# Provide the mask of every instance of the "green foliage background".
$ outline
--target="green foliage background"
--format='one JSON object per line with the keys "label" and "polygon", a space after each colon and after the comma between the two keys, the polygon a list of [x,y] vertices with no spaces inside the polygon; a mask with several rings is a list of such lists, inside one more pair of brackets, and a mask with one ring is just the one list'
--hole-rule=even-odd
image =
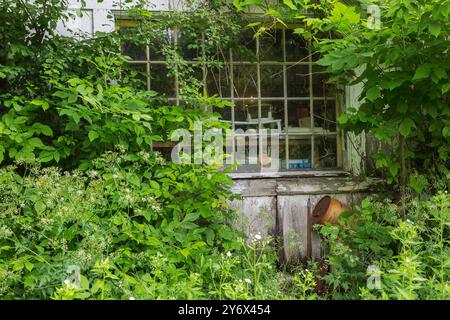
{"label": "green foliage background", "polygon": [[[449,153],[449,0],[380,1],[382,24],[380,29],[367,28],[366,0],[354,2],[289,0],[274,4],[254,0],[234,3],[235,10],[227,3],[220,1],[198,4],[193,12],[168,12],[157,18],[143,9],[144,1],[129,12],[140,22],[132,33],[97,34],[95,38],[79,41],[55,34],[56,21],[66,18],[65,1],[37,0],[33,2],[0,0],[0,296],[5,299],[114,299],[199,298],[264,299],[269,298],[334,299],[448,299],[450,295],[449,274]],[[323,278],[317,277],[315,264],[292,266],[288,273],[276,263],[276,254],[270,238],[262,239],[258,234],[246,240],[233,223],[234,212],[229,208],[231,178],[214,166],[175,165],[166,161],[151,148],[154,141],[167,141],[174,130],[180,128],[192,129],[194,120],[203,120],[204,128],[225,127],[208,110],[229,105],[216,97],[208,97],[177,49],[163,44],[162,51],[169,62],[169,72],[180,75],[180,94],[189,107],[172,106],[158,92],[138,90],[141,84],[137,73],[127,66],[127,58],[120,53],[120,41],[158,41],[161,30],[181,23],[194,36],[199,29],[207,32],[208,43],[191,43],[192,47],[205,46],[207,65],[220,65],[221,52],[235,43],[235,35],[243,26],[238,14],[249,5],[263,7],[262,21],[250,24],[259,28],[257,35],[288,22],[302,23],[295,32],[311,40],[322,57],[319,63],[327,67],[340,85],[361,84],[363,88],[360,107],[349,106],[339,121],[342,128],[356,133],[367,132],[390,146],[374,156],[377,166],[384,169],[389,182],[401,184],[400,202],[391,202],[392,194],[383,194],[384,199],[366,199],[353,213],[359,223],[351,225],[352,217],[343,217],[340,226],[324,226],[320,231],[325,241],[325,258],[333,268]],[[366,287],[368,265],[376,265],[380,271],[383,286],[374,290]],[[318,280],[325,280],[327,289],[319,294],[315,289]]]}

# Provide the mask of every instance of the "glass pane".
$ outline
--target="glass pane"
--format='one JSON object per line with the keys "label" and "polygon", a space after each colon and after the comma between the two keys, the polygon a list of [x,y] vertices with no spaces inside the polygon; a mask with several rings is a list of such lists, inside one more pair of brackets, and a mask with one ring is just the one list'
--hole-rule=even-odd
{"label": "glass pane", "polygon": [[177,29],[177,45],[179,49],[181,54],[185,60],[193,60],[197,58],[202,56],[202,32],[199,30],[181,29]]}
{"label": "glass pane", "polygon": [[165,60],[165,57],[163,53],[163,48],[168,45],[173,45],[174,43],[174,30],[170,29],[166,29],[161,31],[161,35],[160,33],[155,39],[153,39],[150,45],[150,60],[155,61],[160,61]]}
{"label": "glass pane", "polygon": [[122,44],[122,53],[127,56],[131,58],[131,60],[136,61],[145,61],[147,60],[146,55],[146,47],[143,45],[139,45],[132,43],[134,42],[127,41],[123,41]]}
{"label": "glass pane", "polygon": [[161,94],[165,94],[168,97],[175,97],[175,78],[169,72],[165,64],[151,64],[150,68],[151,72],[151,89]]}
{"label": "glass pane", "polygon": [[219,95],[221,97],[230,97],[231,91],[230,92],[231,84],[229,73],[229,67],[224,67],[222,68],[209,68],[207,75],[207,85],[208,95],[211,96],[215,94]]}
{"label": "glass pane", "polygon": [[283,66],[275,65],[260,65],[261,93],[261,97],[284,97],[283,74]]}
{"label": "glass pane", "polygon": [[232,51],[234,61],[256,61],[256,41],[254,37],[254,31],[251,29],[245,29],[240,32],[239,38],[233,46]]}
{"label": "glass pane", "polygon": [[311,136],[290,136],[288,137],[289,141],[289,160],[287,165],[288,169],[308,169],[312,167],[311,160]]}
{"label": "glass pane", "polygon": [[307,133],[311,131],[310,102],[308,101],[288,101],[288,124],[290,133]]}
{"label": "glass pane", "polygon": [[260,61],[283,61],[282,33],[282,30],[279,29],[274,32],[262,34],[259,38]]}
{"label": "glass pane", "polygon": [[309,67],[306,65],[291,65],[287,67],[287,89],[288,97],[309,97]]}
{"label": "glass pane", "polygon": [[250,128],[258,128],[258,104],[256,99],[251,100],[235,101],[235,116],[236,128],[241,128],[245,129]]}
{"label": "glass pane", "polygon": [[[313,106],[314,104],[314,124],[316,128],[314,132],[319,133],[336,132],[336,107],[335,100],[329,100],[319,101],[315,100]],[[318,127],[320,132],[316,131]]]}
{"label": "glass pane", "polygon": [[132,84],[134,88],[141,90],[147,90],[147,80],[148,76],[147,69],[147,64],[143,63],[145,64],[131,64],[129,65],[131,70],[130,71],[131,78],[133,79],[133,83]]}
{"label": "glass pane", "polygon": [[289,169],[287,168],[286,155],[286,145],[285,140],[286,142],[286,136],[280,136],[279,143],[279,159],[280,169]]}
{"label": "glass pane", "polygon": [[330,76],[325,70],[324,68],[320,66],[314,65],[313,68],[313,96],[318,97],[335,96],[336,92],[336,88],[334,83],[331,83],[327,81]]}
{"label": "glass pane", "polygon": [[336,136],[315,136],[315,145],[317,146],[316,150],[317,150],[315,157],[316,158],[315,165],[316,168],[337,168],[337,145]]}
{"label": "glass pane", "polygon": [[[146,47],[144,43],[140,43],[135,39],[133,39],[133,28],[121,27],[119,31],[122,37],[121,49],[123,54],[130,57],[133,61],[147,61],[146,52]],[[138,36],[134,35],[134,38]]]}
{"label": "glass pane", "polygon": [[233,77],[234,91],[235,97],[257,97],[257,70],[256,65],[234,65],[233,68]]}
{"label": "glass pane", "polygon": [[293,30],[286,30],[286,61],[291,62],[300,62],[298,61],[308,62],[308,54],[309,56],[308,45],[304,39],[297,35],[293,34]]}
{"label": "glass pane", "polygon": [[283,130],[285,126],[284,123],[284,101],[268,101],[264,100],[261,104],[261,119],[262,127],[265,128]]}

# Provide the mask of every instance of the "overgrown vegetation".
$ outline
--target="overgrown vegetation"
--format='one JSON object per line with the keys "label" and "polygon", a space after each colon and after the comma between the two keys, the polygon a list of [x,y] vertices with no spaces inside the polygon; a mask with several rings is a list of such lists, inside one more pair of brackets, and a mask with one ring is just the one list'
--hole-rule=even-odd
{"label": "overgrown vegetation", "polygon": [[[217,97],[207,96],[195,74],[195,66],[186,64],[179,48],[163,43],[160,36],[167,28],[181,24],[192,37],[201,29],[208,41],[191,43],[186,47],[191,51],[202,47],[205,53],[199,61],[210,66],[220,66],[224,50],[236,44],[236,34],[244,25],[233,7],[221,1],[190,3],[195,10],[186,12],[168,12],[156,17],[143,10],[144,1],[128,12],[138,22],[137,28],[105,34],[81,41],[55,34],[56,22],[67,18],[66,1],[0,1],[0,242],[0,296],[5,299],[211,299],[450,299],[450,248],[449,143],[450,127],[448,51],[450,0],[380,1],[382,23],[379,28],[368,28],[365,0],[351,5],[336,1],[285,0],[278,5],[257,1],[233,2],[238,12],[254,4],[264,9],[263,22],[252,23],[259,34],[290,21],[305,24],[296,30],[298,35],[309,39],[322,57],[319,63],[326,66],[340,85],[362,85],[361,107],[349,106],[339,121],[342,128],[355,133],[370,133],[386,145],[374,158],[378,167],[383,170],[393,192],[364,200],[354,211],[343,216],[339,225],[326,225],[319,229],[323,238],[324,256],[331,270],[322,277],[317,276],[319,267],[314,263],[289,269],[289,273],[279,266],[272,239],[253,235],[247,240],[233,223],[234,212],[229,208],[231,179],[215,165],[176,165],[165,160],[152,146],[155,141],[166,142],[177,127],[191,129],[195,120],[202,119],[204,128],[225,127],[209,110],[231,106]],[[123,41],[154,45],[168,61],[169,75],[179,77],[180,95],[186,106],[173,106],[158,92],[144,90],[141,76],[127,64],[127,57],[119,52]],[[326,289],[317,293],[318,281],[325,281]]]}

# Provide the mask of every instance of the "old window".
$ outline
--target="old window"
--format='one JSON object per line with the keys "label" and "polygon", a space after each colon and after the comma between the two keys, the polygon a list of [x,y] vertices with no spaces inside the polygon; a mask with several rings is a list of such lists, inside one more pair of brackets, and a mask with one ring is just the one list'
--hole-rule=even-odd
{"label": "old window", "polygon": [[[232,101],[236,105],[232,108],[213,110],[221,114],[222,120],[230,123],[233,129],[242,129],[275,128],[280,130],[279,150],[281,170],[329,169],[342,167],[342,137],[336,125],[336,117],[340,110],[335,86],[327,82],[327,74],[314,62],[317,58],[312,52],[308,44],[288,29],[278,29],[271,33],[255,37],[252,30],[244,30],[237,41],[238,45],[231,48],[222,56],[223,62],[221,67],[211,67],[201,61],[204,54],[201,44],[205,36],[200,34],[195,38],[184,36],[182,29],[176,28],[167,31],[165,39],[175,46],[196,72],[205,89],[210,96],[216,94],[224,99]],[[180,104],[180,98],[178,84],[181,79],[167,71],[167,64],[157,47],[142,46],[138,48],[124,45],[123,51],[133,59],[130,63],[144,75],[147,88],[165,94],[169,101]],[[259,169],[259,162],[240,165],[238,171],[253,171]],[[247,149],[251,142],[247,141]]]}

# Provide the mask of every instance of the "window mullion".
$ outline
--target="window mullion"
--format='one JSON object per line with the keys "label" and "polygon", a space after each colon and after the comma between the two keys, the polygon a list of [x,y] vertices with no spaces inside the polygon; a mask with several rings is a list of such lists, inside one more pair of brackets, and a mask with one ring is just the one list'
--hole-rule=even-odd
{"label": "window mullion", "polygon": [[285,142],[285,162],[286,168],[289,168],[288,164],[289,162],[289,142],[288,115],[288,111],[287,88],[287,79],[286,56],[286,42],[285,44],[286,34],[285,29],[283,29],[282,35],[283,67],[283,84],[284,106],[284,118],[285,126],[284,124],[285,132],[284,138]]}
{"label": "window mullion", "polygon": [[309,81],[309,93],[310,101],[311,129],[311,168],[315,168],[315,146],[314,125],[314,119],[313,86],[313,81],[312,58],[311,43],[312,42],[308,41],[308,56],[309,54],[308,63],[309,61],[308,69],[309,77],[308,75]]}
{"label": "window mullion", "polygon": [[258,148],[258,157],[260,165],[262,166],[262,151],[261,136],[261,132],[262,126],[261,119],[262,115],[261,108],[261,80],[259,55],[260,49],[259,44],[260,46],[259,37],[257,37],[256,40],[256,45],[257,67],[257,94],[258,116],[258,133],[257,138],[258,144],[257,142]]}

